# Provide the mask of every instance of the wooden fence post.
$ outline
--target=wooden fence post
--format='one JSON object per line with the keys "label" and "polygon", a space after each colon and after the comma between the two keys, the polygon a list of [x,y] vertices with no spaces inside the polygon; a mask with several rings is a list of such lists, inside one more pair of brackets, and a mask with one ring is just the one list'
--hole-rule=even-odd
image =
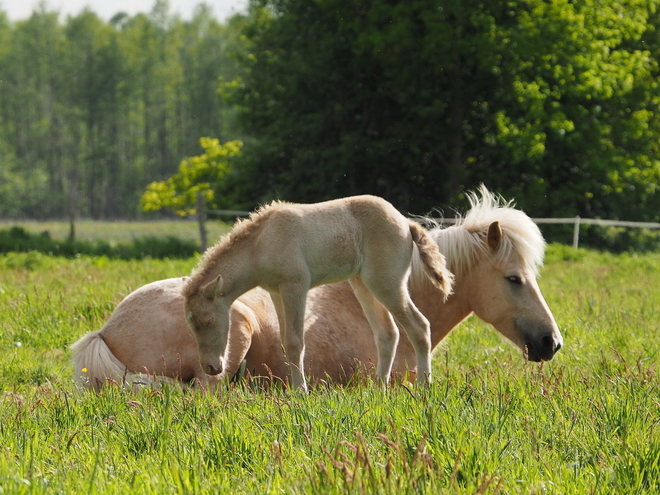
{"label": "wooden fence post", "polygon": [[197,202],[196,206],[197,212],[197,218],[199,226],[201,251],[202,253],[206,251],[207,247],[207,232],[205,226],[206,219],[205,200],[201,191],[197,191]]}
{"label": "wooden fence post", "polygon": [[574,225],[573,242],[573,247],[574,249],[578,249],[579,238],[580,222],[580,216],[576,216],[575,219]]}

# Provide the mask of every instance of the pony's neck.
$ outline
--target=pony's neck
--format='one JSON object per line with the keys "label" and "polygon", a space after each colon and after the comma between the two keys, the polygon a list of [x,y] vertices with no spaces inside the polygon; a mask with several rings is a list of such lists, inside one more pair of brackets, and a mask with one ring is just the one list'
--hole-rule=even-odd
{"label": "pony's neck", "polygon": [[413,262],[413,273],[410,286],[411,296],[415,304],[428,319],[431,327],[432,348],[436,346],[454,328],[472,313],[469,301],[469,295],[464,288],[470,272],[470,267],[477,262],[479,254],[475,252],[475,247],[470,240],[471,234],[458,226],[445,229],[434,229],[429,233],[438,246],[440,251],[446,258],[449,270],[455,275],[452,295],[443,304],[443,294],[427,278],[423,273],[419,263]]}
{"label": "pony's neck", "polygon": [[411,289],[411,298],[420,311],[424,314],[429,321],[431,329],[431,334],[432,348],[434,348],[446,337],[448,333],[470,315],[472,311],[469,304],[468,295],[463,289],[464,283],[462,277],[456,276],[454,282],[454,291],[443,304],[443,293],[429,283],[426,289],[416,288]]}

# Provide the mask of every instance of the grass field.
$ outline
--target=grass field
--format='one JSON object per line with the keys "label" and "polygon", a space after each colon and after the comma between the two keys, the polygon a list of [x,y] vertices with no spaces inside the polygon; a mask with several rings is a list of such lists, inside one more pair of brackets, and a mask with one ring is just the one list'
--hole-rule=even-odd
{"label": "grass field", "polygon": [[64,260],[33,254],[0,256],[0,493],[392,493],[599,493],[658,493],[660,486],[660,390],[658,386],[660,299],[660,254],[618,256],[552,246],[539,283],[564,335],[565,346],[553,361],[542,365],[523,362],[520,352],[475,317],[466,321],[435,351],[433,384],[428,390],[398,384],[383,392],[366,379],[344,388],[313,389],[308,397],[280,390],[252,391],[240,383],[218,396],[167,388],[130,392],[112,386],[96,395],[74,389],[68,346],[86,332],[99,329],[122,297],[148,281],[189,273],[196,260],[127,262],[84,258]]}
{"label": "grass field", "polygon": [[[76,239],[91,241],[102,240],[114,243],[127,243],[139,237],[150,236],[171,236],[198,241],[200,237],[198,223],[192,220],[133,221],[103,221],[81,220],[75,223]],[[8,229],[14,226],[20,226],[32,233],[39,233],[48,232],[53,239],[66,240],[69,234],[69,223],[61,221],[18,221],[0,220],[0,229]],[[218,221],[206,221],[206,227],[210,244],[230,229],[231,225]]]}

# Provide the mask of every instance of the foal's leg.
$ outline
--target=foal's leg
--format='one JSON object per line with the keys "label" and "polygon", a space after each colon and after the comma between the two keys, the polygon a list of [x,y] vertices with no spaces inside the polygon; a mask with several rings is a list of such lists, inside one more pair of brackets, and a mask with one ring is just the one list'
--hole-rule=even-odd
{"label": "foal's leg", "polygon": [[363,280],[365,285],[385,308],[389,311],[396,321],[405,331],[415,351],[417,360],[417,371],[420,383],[431,383],[431,342],[429,322],[413,303],[408,292],[405,280],[398,284],[385,285],[375,283],[363,274]]}
{"label": "foal's leg", "polygon": [[[292,383],[292,387],[302,389],[307,393],[307,385],[304,372],[304,322],[307,293],[309,289],[309,284],[291,283],[286,284],[280,284],[280,291],[279,295],[284,315],[284,329],[283,342],[287,358],[291,369]],[[282,335],[282,325],[280,320],[281,327],[280,332]]]}
{"label": "foal's leg", "polygon": [[377,373],[383,384],[387,384],[389,380],[399,338],[399,331],[389,311],[377,300],[369,289],[365,285],[359,276],[350,280],[351,285],[358,300],[373,331],[378,353]]}
{"label": "foal's leg", "polygon": [[281,342],[283,346],[285,341],[286,323],[285,312],[283,304],[282,299],[279,294],[275,293],[270,293],[271,299],[275,308],[279,326]]}

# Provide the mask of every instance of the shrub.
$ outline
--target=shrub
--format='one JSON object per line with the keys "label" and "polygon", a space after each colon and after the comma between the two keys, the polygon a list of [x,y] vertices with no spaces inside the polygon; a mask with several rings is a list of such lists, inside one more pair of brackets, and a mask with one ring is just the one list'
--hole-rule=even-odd
{"label": "shrub", "polygon": [[148,257],[157,259],[172,258],[190,258],[200,249],[196,242],[171,236],[161,238],[153,236],[136,238],[130,243],[112,245],[104,241],[59,241],[51,238],[47,232],[40,234],[33,234],[20,227],[16,226],[5,230],[0,230],[0,253],[16,252],[21,253],[36,251],[47,254],[71,258],[79,255],[98,256],[104,256],[111,259],[143,259]]}

